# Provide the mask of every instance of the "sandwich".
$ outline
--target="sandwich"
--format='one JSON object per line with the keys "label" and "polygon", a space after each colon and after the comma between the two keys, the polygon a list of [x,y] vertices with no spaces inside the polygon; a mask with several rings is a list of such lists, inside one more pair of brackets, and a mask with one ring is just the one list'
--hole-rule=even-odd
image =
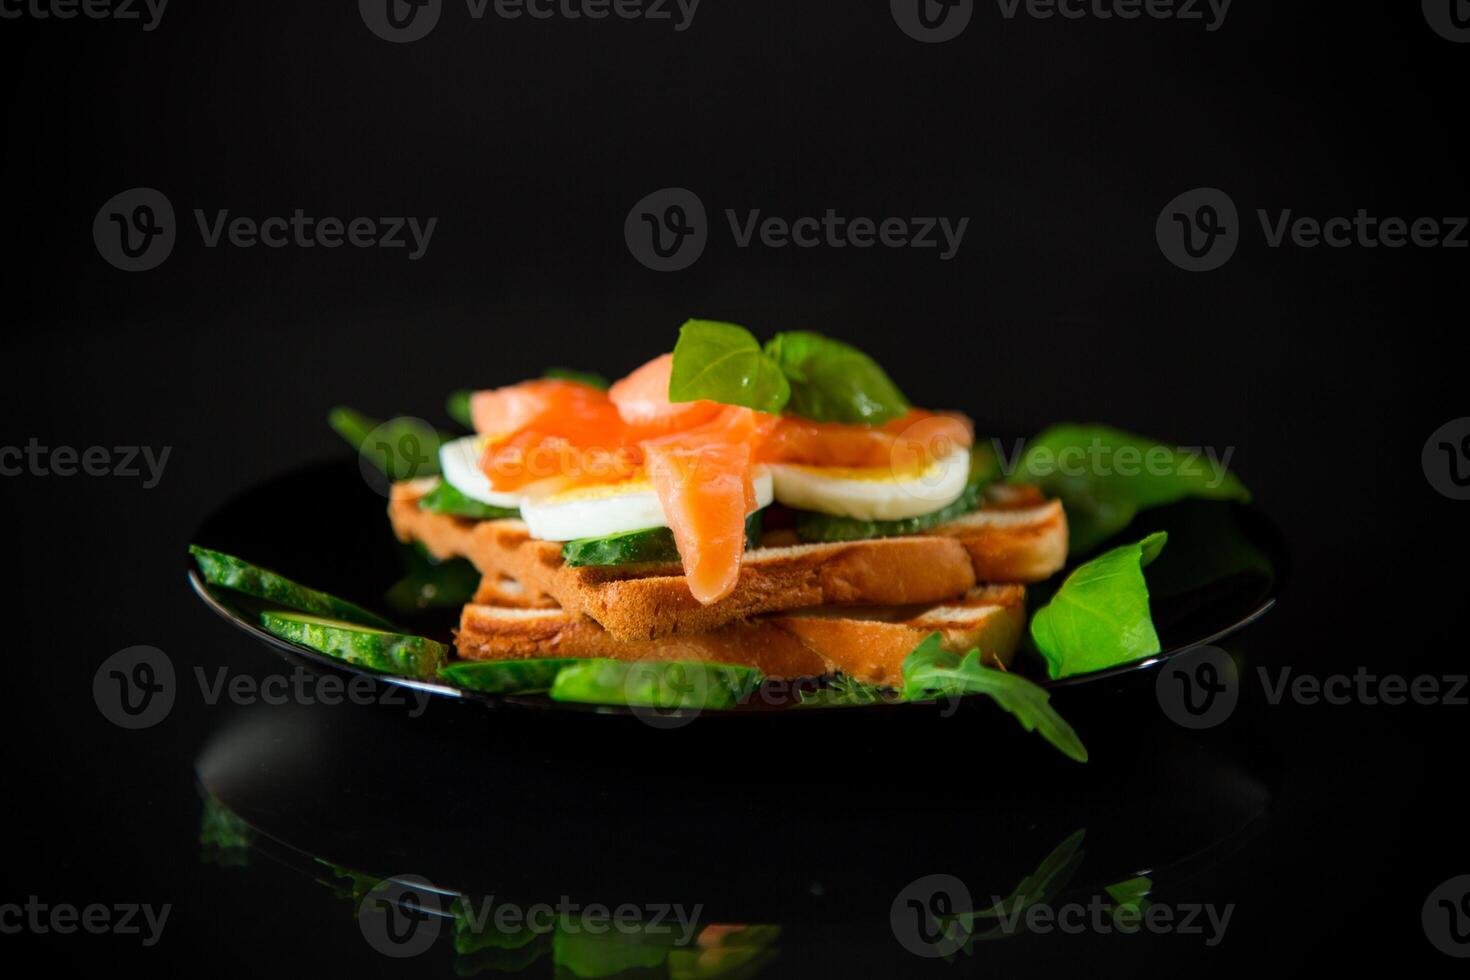
{"label": "sandwich", "polygon": [[981,663],[1004,670],[1025,628],[1025,585],[1049,578],[1067,562],[1068,527],[1062,504],[1031,485],[1000,480],[1000,466],[962,413],[914,407],[872,359],[846,344],[809,332],[781,334],[762,346],[742,327],[698,319],[684,324],[675,347],[613,383],[566,373],[473,393],[466,403],[475,434],[441,443],[438,476],[397,482],[387,511],[395,534],[439,559],[468,559],[482,579],[462,612],[454,646],[469,661],[557,659],[714,663],[756,668],[765,678],[794,679],[836,674],[873,687],[899,687],[903,660],[929,636],[955,655],[978,650]]}

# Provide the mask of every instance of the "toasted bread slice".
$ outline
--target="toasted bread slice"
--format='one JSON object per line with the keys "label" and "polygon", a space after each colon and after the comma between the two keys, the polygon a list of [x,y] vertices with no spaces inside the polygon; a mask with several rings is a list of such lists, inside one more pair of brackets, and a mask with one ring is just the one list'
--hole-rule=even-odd
{"label": "toasted bread slice", "polygon": [[925,534],[858,541],[756,548],[746,554],[734,593],[717,603],[703,605],[693,598],[678,566],[570,567],[562,561],[560,544],[532,539],[523,523],[513,520],[475,522],[423,511],[416,504],[423,490],[414,484],[396,485],[388,510],[397,536],[403,541],[418,540],[438,558],[466,557],[492,582],[483,597],[494,600],[494,584],[507,577],[521,584],[527,597],[522,605],[547,608],[552,602],[571,613],[589,615],[620,640],[653,639],[674,634],[696,634],[760,614],[823,605],[894,605],[937,602],[965,594],[978,583],[1038,581],[1057,571],[1065,561],[1067,528],[1060,502],[1044,500],[1031,488],[1006,488],[981,510]]}
{"label": "toasted bread slice", "polygon": [[560,609],[524,609],[473,603],[464,607],[455,644],[461,658],[473,660],[523,659],[544,657],[605,658],[632,661],[694,661],[754,666],[771,678],[817,677],[827,672],[826,662],[797,637],[768,622],[731,623],[711,632],[667,637],[656,640],[620,641],[591,619]]}
{"label": "toasted bread slice", "polygon": [[877,686],[897,687],[902,685],[901,665],[909,653],[928,635],[939,631],[943,649],[962,654],[978,647],[983,661],[992,666],[1007,666],[1019,641],[1025,621],[1025,587],[1018,585],[993,585],[976,588],[964,596],[941,604],[903,609],[828,608],[773,614],[769,620],[797,637],[822,656],[832,670]]}
{"label": "toasted bread slice", "polygon": [[807,610],[732,623],[708,632],[649,640],[620,641],[588,618],[559,609],[531,609],[482,604],[465,605],[456,641],[459,656],[473,660],[527,659],[541,657],[601,657],[633,661],[703,661],[757,667],[769,678],[788,680],[839,672],[868,684],[897,688],[902,682],[902,660],[930,633],[940,632],[944,648],[961,653],[978,647],[991,665],[1008,664],[1024,623],[1024,586],[986,586],[943,605]]}

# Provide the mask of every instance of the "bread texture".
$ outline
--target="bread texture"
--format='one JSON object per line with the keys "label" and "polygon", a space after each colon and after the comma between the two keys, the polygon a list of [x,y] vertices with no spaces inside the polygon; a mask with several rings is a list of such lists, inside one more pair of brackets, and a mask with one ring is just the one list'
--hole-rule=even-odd
{"label": "bread texture", "polygon": [[621,640],[589,618],[563,609],[539,609],[475,603],[464,607],[456,642],[460,657],[471,660],[500,660],[544,657],[605,658],[633,661],[702,661],[756,667],[769,678],[790,680],[839,673],[873,686],[900,687],[902,660],[927,636],[938,631],[944,648],[961,654],[979,647],[986,662],[994,666],[1008,665],[1024,624],[1024,586],[984,586],[945,603],[881,607],[830,607],[773,614],[746,621],[731,622],[705,632],[650,639]]}
{"label": "bread texture", "polygon": [[[694,599],[678,565],[569,566],[562,560],[560,544],[533,539],[518,520],[473,521],[420,510],[418,501],[425,491],[421,483],[395,485],[388,510],[399,540],[420,542],[436,558],[468,558],[484,576],[476,600],[480,605],[559,610],[594,620],[614,639],[625,642],[702,634],[761,615],[824,606],[901,606],[938,603],[968,594],[979,584],[1038,582],[1059,570],[1066,559],[1067,525],[1060,502],[1044,500],[1033,487],[1001,487],[989,494],[983,508],[924,534],[846,542],[765,546],[747,552],[733,594],[707,606]],[[773,533],[762,544],[775,544],[781,538]]]}

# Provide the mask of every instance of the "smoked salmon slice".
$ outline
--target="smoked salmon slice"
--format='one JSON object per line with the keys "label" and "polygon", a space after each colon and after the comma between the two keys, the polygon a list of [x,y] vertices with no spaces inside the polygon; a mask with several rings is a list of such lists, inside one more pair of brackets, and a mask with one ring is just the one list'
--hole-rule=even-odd
{"label": "smoked salmon slice", "polygon": [[747,444],[711,442],[686,446],[673,441],[647,446],[648,471],[678,548],[691,594],[705,605],[727,597],[735,589],[746,544],[745,522],[755,496],[751,483],[751,447]]}
{"label": "smoked salmon slice", "polygon": [[816,422],[798,417],[782,416],[757,453],[761,461],[796,463],[825,467],[864,468],[921,466],[957,447],[969,447],[973,442],[973,428],[968,419],[958,414],[934,413],[912,408],[906,415],[880,426],[871,426]]}
{"label": "smoked salmon slice", "polygon": [[668,353],[655,358],[611,386],[608,394],[624,421],[642,434],[653,435],[675,431],[704,423],[717,415],[723,406],[709,401],[674,403],[669,400],[668,394],[674,355]]}
{"label": "smoked salmon slice", "polygon": [[914,410],[882,426],[821,423],[705,401],[672,404],[667,397],[673,355],[665,354],[648,362],[604,392],[592,386],[563,379],[543,379],[474,394],[470,405],[476,431],[489,439],[480,464],[496,490],[517,491],[543,481],[554,481],[558,487],[619,482],[647,474],[677,545],[690,591],[702,603],[713,603],[730,594],[737,583],[746,542],[745,521],[757,504],[751,470],[757,462],[787,462],[846,468],[921,468],[950,449],[973,444],[973,428],[963,416]]}

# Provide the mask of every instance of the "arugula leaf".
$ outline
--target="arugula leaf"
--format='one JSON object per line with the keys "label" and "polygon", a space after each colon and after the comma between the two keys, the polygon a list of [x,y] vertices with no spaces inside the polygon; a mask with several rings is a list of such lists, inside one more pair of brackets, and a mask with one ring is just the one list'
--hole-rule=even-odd
{"label": "arugula leaf", "polygon": [[763,676],[757,669],[737,665],[693,662],[629,662],[606,659],[588,659],[576,661],[560,668],[548,694],[553,700],[612,705],[647,706],[663,709],[718,709],[732,707],[761,683]]}
{"label": "arugula leaf", "polygon": [[447,438],[421,420],[402,416],[383,423],[345,406],[337,406],[329,412],[328,423],[339,435],[368,459],[390,479],[396,481],[439,474],[439,445]]}
{"label": "arugula leaf", "polygon": [[792,331],[778,334],[765,344],[764,353],[780,367],[790,385],[791,393],[787,409],[790,413],[819,422],[878,425],[903,416],[910,408],[907,399],[878,364],[870,356],[847,344],[812,331]]}
{"label": "arugula leaf", "polygon": [[901,694],[861,682],[844,675],[836,675],[828,680],[824,687],[813,690],[798,689],[799,707],[821,707],[826,708],[864,706],[882,703],[896,703],[904,700]]}
{"label": "arugula leaf", "polygon": [[543,374],[543,378],[574,381],[601,390],[607,390],[610,386],[609,380],[601,374],[562,367],[549,367]]}
{"label": "arugula leaf", "polygon": [[[1086,834],[1085,829],[1079,829],[1052,850],[1033,873],[1022,879],[1009,895],[989,907],[939,918],[939,923],[946,928],[954,926],[967,938],[960,950],[967,956],[972,955],[975,942],[1008,938],[1025,932],[1024,910],[1034,905],[1047,905],[1064,889],[1083,862],[1086,853],[1080,849]],[[1002,924],[982,933],[975,931],[979,920],[995,920],[1003,917],[1013,921],[1010,925]]]}
{"label": "arugula leaf", "polygon": [[1115,548],[1077,568],[1065,579],[1053,598],[1033,615],[1029,630],[1035,645],[1048,662],[1050,676],[1055,679],[1103,669],[1140,659],[1160,651],[1161,646],[1150,615],[1148,586],[1141,569],[1155,559],[1167,542],[1168,534],[1160,530],[1139,541]]}
{"label": "arugula leaf", "polygon": [[904,684],[903,694],[907,700],[924,700],[941,696],[988,695],[1002,708],[1015,716],[1027,731],[1036,731],[1066,756],[1080,762],[1087,762],[1087,751],[1073,729],[1049,704],[1050,694],[1037,685],[1017,675],[982,666],[978,647],[962,657],[942,649],[941,643],[942,633],[932,633],[910,653],[902,665]]}
{"label": "arugula leaf", "polygon": [[1235,475],[1219,469],[1209,459],[1136,435],[1102,425],[1061,424],[1048,428],[1028,443],[1011,480],[1037,483],[1051,495],[1061,499],[1067,511],[1072,554],[1086,554],[1126,527],[1139,511],[1191,497],[1248,502],[1251,495]]}
{"label": "arugula leaf", "polygon": [[706,400],[746,407],[777,414],[786,406],[791,394],[790,386],[779,365],[763,353],[756,338],[744,328],[733,324],[704,320],[689,320],[682,326],[674,351],[668,398],[674,402]]}
{"label": "arugula leaf", "polygon": [[446,400],[446,411],[450,418],[466,428],[474,429],[470,404],[474,392],[468,389],[459,389],[450,393]]}

